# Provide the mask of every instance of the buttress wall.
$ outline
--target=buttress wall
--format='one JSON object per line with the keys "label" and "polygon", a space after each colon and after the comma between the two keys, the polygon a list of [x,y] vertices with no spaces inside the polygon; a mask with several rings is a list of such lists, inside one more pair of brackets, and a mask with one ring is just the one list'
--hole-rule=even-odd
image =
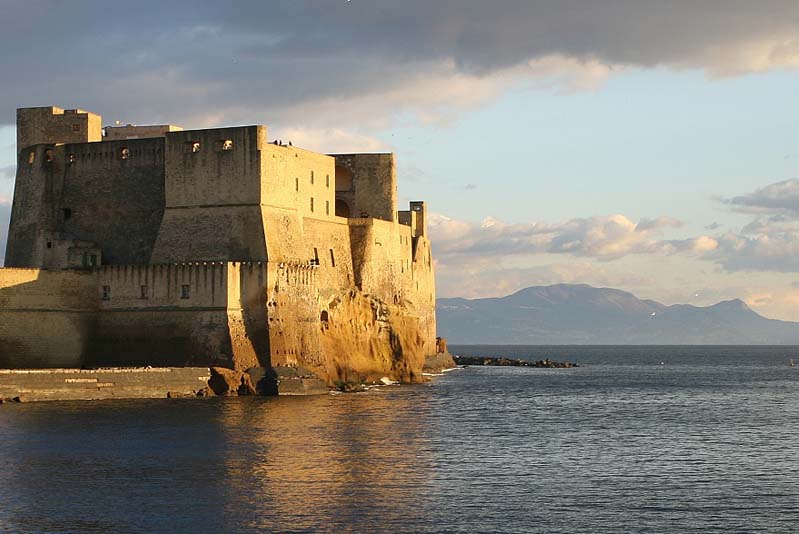
{"label": "buttress wall", "polygon": [[266,141],[266,128],[262,126],[172,132],[166,133],[165,150],[165,211],[152,259],[152,263],[205,260],[226,261],[266,261],[266,252],[261,205],[261,167],[262,151]]}

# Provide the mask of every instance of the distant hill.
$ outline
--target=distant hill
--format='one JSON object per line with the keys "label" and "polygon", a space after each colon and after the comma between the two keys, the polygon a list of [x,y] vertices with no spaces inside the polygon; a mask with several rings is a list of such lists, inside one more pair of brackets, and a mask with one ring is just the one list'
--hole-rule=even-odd
{"label": "distant hill", "polygon": [[447,338],[451,344],[799,344],[799,323],[767,319],[753,311],[741,300],[724,301],[708,307],[685,305],[668,306],[651,300],[642,300],[625,291],[581,285],[560,284],[526,288],[506,297],[481,299],[445,298],[437,299],[437,323],[439,335]]}

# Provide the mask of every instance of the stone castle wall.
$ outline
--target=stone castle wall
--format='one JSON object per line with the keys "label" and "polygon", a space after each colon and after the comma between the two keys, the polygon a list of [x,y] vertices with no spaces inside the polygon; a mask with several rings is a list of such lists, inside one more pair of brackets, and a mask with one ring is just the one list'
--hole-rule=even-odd
{"label": "stone castle wall", "polygon": [[[435,291],[432,259],[424,221],[424,203],[412,203],[410,211],[397,213],[395,163],[393,154],[351,154],[330,156],[267,142],[265,126],[158,132],[160,137],[58,145],[58,131],[25,136],[45,143],[21,149],[6,263],[11,266],[46,267],[54,270],[0,269],[0,298],[17,304],[0,310],[22,333],[15,338],[11,328],[0,332],[0,340],[16,339],[17,351],[5,350],[0,366],[64,366],[152,366],[304,367],[330,382],[377,375],[409,380],[420,379],[423,356],[435,353]],[[22,343],[45,313],[52,313],[64,330],[72,329],[69,348],[54,356],[55,343],[40,341]],[[54,306],[53,310],[38,309],[36,299]],[[48,291],[64,295],[49,301]]]}

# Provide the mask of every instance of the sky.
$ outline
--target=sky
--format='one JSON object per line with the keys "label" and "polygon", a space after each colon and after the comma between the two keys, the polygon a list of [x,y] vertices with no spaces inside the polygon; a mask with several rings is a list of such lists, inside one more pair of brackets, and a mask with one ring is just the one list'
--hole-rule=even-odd
{"label": "sky", "polygon": [[799,2],[787,1],[535,0],[318,0],[210,2],[137,1],[134,9],[98,1],[0,0],[0,245],[4,251],[15,173],[15,108],[34,106],[80,107],[103,115],[104,123],[173,123],[189,128],[266,123],[270,135],[316,151],[391,151],[397,155],[400,200],[427,200],[439,296],[486,297],[504,295],[530,285],[577,283],[620,288],[661,302],[704,305],[739,297],[766,317],[799,321],[799,24]]}

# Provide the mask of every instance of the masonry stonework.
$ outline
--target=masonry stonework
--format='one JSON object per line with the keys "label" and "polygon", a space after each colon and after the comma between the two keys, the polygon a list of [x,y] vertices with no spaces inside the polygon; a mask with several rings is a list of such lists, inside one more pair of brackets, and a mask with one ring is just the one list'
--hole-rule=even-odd
{"label": "masonry stonework", "polygon": [[394,154],[325,155],[268,142],[264,125],[187,131],[174,126],[109,127],[101,137],[99,115],[50,107],[18,110],[18,166],[5,266],[0,272],[0,367],[162,366],[223,366],[240,370],[254,367],[305,368],[329,383],[387,377],[404,381],[420,381],[424,356],[435,354],[435,288],[432,256],[425,226],[425,203],[413,202],[407,211],[398,212]]}

